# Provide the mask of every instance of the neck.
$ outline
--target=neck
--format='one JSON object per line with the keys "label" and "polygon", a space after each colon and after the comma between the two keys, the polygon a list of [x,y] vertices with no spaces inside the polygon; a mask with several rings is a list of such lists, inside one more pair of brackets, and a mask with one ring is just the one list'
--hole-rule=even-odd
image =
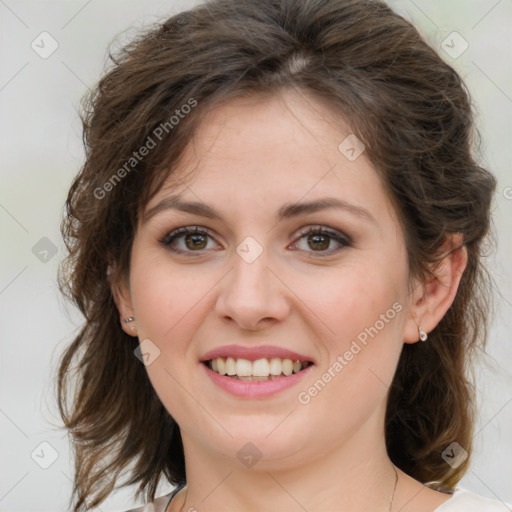
{"label": "neck", "polygon": [[[183,511],[196,510],[203,512],[242,510],[249,512],[269,512],[277,510],[284,512],[339,510],[371,510],[377,512],[389,512],[390,499],[394,493],[396,478],[395,469],[386,452],[384,435],[368,443],[368,434],[363,427],[349,440],[312,459],[308,457],[301,464],[297,464],[297,453],[292,464],[282,459],[270,461],[263,458],[251,468],[245,468],[238,459],[225,458],[222,454],[205,452],[182,432],[187,468],[187,488],[182,491],[177,510]],[[241,447],[246,442],[240,442]]]}

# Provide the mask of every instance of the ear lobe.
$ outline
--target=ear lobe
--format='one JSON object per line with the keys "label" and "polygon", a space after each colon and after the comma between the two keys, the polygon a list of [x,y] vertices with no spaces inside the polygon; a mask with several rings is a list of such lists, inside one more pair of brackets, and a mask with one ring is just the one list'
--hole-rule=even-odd
{"label": "ear lobe", "polygon": [[436,266],[432,271],[433,275],[429,281],[416,289],[411,308],[411,317],[408,321],[404,333],[404,341],[409,344],[419,341],[419,325],[427,333],[432,332],[444,316],[454,301],[462,276],[467,264],[467,250],[462,241],[462,235],[458,233],[449,238],[443,247],[446,253],[445,257]]}
{"label": "ear lobe", "polygon": [[134,315],[130,293],[129,284],[126,278],[120,276],[115,268],[109,265],[107,272],[109,282],[113,298],[120,316],[120,323],[124,331],[128,334],[132,336],[134,335],[134,327],[133,322],[131,325],[126,323],[124,319],[129,317],[133,317]]}

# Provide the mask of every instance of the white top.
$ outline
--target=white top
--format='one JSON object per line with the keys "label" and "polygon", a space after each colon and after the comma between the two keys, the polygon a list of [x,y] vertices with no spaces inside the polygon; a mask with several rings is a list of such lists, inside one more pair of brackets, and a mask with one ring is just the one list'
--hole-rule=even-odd
{"label": "white top", "polygon": [[[433,511],[434,512],[512,512],[512,504],[508,504],[501,501],[487,498],[484,497],[460,487],[456,487],[451,498]],[[164,512],[165,508],[161,511]]]}
{"label": "white top", "polygon": [[[512,512],[512,505],[497,500],[486,498],[477,494],[460,487],[456,487],[451,498],[431,512]],[[173,492],[172,492],[157,499],[153,502],[137,508],[131,509],[125,512],[164,512],[168,506]]]}

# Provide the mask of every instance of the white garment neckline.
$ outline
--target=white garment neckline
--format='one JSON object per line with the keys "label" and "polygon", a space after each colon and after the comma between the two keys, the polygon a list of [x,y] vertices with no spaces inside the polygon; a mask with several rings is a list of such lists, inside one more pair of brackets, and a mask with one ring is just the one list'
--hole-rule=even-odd
{"label": "white garment neckline", "polygon": [[432,512],[459,512],[463,510],[470,512],[509,512],[512,508],[510,504],[507,504],[500,500],[485,497],[462,487],[455,487],[451,497]]}

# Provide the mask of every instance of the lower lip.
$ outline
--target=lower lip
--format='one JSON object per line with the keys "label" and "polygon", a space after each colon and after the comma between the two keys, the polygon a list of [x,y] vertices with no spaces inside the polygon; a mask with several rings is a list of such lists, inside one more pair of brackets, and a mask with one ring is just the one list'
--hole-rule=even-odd
{"label": "lower lip", "polygon": [[247,398],[264,398],[272,396],[299,383],[310,371],[314,365],[309,366],[298,373],[289,376],[267,381],[243,381],[220,375],[209,368],[205,364],[201,364],[209,378],[219,387],[225,391],[235,396]]}

